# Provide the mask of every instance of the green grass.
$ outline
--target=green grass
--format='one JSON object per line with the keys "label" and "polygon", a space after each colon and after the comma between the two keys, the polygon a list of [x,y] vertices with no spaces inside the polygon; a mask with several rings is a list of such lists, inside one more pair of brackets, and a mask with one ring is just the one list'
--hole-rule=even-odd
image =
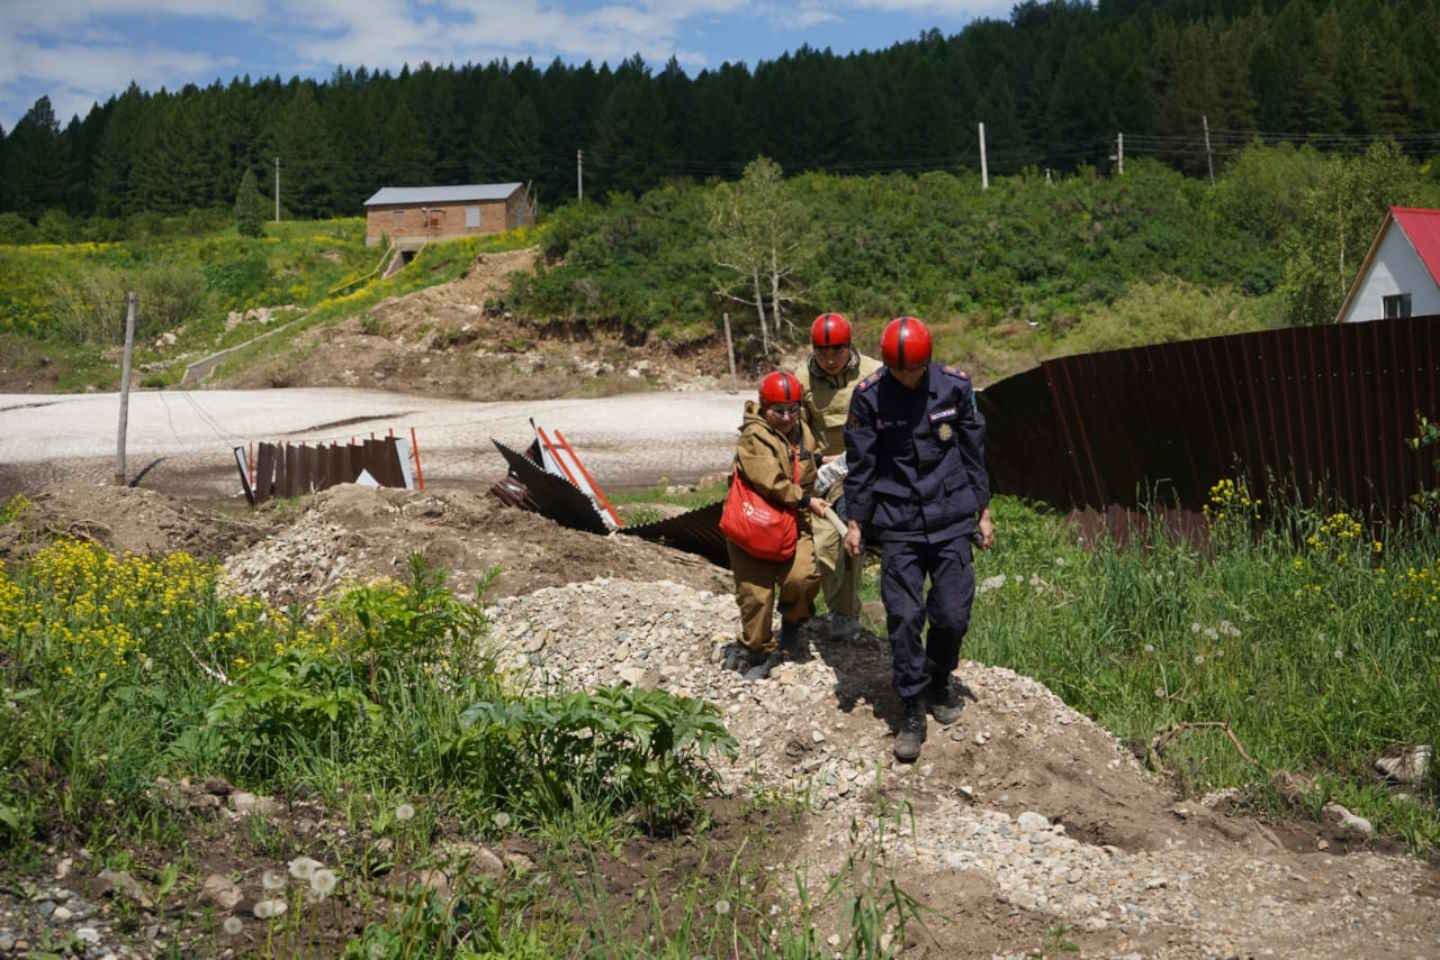
{"label": "green grass", "polygon": [[[265,237],[241,238],[231,229],[204,235],[122,243],[0,246],[0,345],[14,368],[35,371],[42,383],[49,369],[60,372],[55,390],[114,389],[119,380],[119,353],[127,289],[140,291],[134,364],[146,386],[177,386],[187,363],[250,340],[288,320],[300,318],[291,328],[225,360],[222,375],[289,349],[295,337],[305,330],[364,312],[380,300],[456,279],[484,252],[519,249],[537,242],[538,231],[527,227],[500,235],[431,244],[397,275],[382,281],[374,271],[381,251],[364,246],[363,219],[267,223]],[[226,329],[230,311],[291,306],[265,326],[246,321]],[[157,349],[156,338],[165,331],[176,332],[177,342]]]}
{"label": "green grass", "polygon": [[[1231,480],[1216,484],[1207,543],[1194,544],[1166,535],[1159,523],[1128,543],[1079,544],[1075,528],[1042,506],[996,497],[997,547],[976,557],[977,580],[1004,576],[1004,585],[978,595],[963,655],[1034,677],[1120,739],[1146,745],[1179,725],[1226,724],[1257,764],[1247,762],[1219,726],[1189,726],[1174,735],[1150,761],[1172,773],[1184,794],[1238,786],[1252,803],[1278,812],[1281,804],[1269,777],[1280,770],[1307,774],[1317,781],[1310,809],[1334,799],[1420,851],[1440,847],[1440,773],[1434,770],[1412,799],[1380,783],[1372,764],[1388,749],[1440,741],[1440,531],[1422,516],[1402,528],[1369,529],[1341,509],[1328,513],[1298,505],[1286,496],[1256,497]],[[618,500],[690,505],[702,496],[666,494],[663,487],[618,496]],[[878,564],[870,562],[862,578],[862,600],[879,601]]]}
{"label": "green grass", "polygon": [[1321,783],[1315,803],[1333,797],[1420,849],[1440,844],[1440,815],[1433,776],[1416,803],[1379,788],[1371,764],[1387,748],[1435,741],[1440,732],[1440,568],[1440,536],[1428,526],[1382,532],[1374,541],[1355,518],[1282,503],[1255,507],[1242,487],[1216,487],[1209,545],[1196,547],[1156,531],[1124,547],[1107,541],[1083,550],[1060,520],[1001,497],[995,504],[999,546],[976,562],[980,580],[1005,574],[1005,585],[978,597],[966,656],[1033,676],[1119,737],[1145,743],[1181,724],[1225,723],[1257,764],[1248,763],[1218,727],[1190,727],[1172,739],[1160,758],[1187,793],[1236,785],[1270,803],[1269,776],[1280,769],[1311,774]]}

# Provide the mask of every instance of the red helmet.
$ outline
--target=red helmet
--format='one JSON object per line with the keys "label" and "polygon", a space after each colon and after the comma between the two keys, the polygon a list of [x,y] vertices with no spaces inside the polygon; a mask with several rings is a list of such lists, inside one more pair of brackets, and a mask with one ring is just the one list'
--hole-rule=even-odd
{"label": "red helmet", "polygon": [[852,339],[851,327],[847,319],[841,314],[830,312],[817,317],[811,327],[812,346],[819,347],[848,346]]}
{"label": "red helmet", "polygon": [[919,367],[928,363],[931,357],[932,341],[930,333],[922,321],[912,316],[903,316],[892,320],[882,333],[881,348],[883,362],[887,367],[903,369]]}
{"label": "red helmet", "polygon": [[759,397],[762,407],[774,404],[797,403],[801,400],[802,389],[797,377],[786,371],[775,371],[766,375],[761,382],[759,389]]}

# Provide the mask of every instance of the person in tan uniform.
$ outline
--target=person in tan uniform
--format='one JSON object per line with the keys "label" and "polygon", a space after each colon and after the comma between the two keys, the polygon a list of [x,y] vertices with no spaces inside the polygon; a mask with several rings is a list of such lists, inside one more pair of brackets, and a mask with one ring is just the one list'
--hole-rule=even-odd
{"label": "person in tan uniform", "polygon": [[[825,500],[812,495],[817,473],[817,442],[802,415],[802,389],[795,375],[775,370],[761,381],[758,401],[747,401],[735,458],[736,468],[755,492],[779,508],[796,512],[798,534],[794,557],[781,563],[753,557],[733,542],[726,540],[742,623],[742,641],[726,651],[725,666],[741,673],[748,680],[763,680],[777,663],[803,655],[800,627],[808,620],[821,583],[814,559],[810,515],[824,516]],[[777,584],[783,625],[778,645],[772,633],[772,611]]]}
{"label": "person in tan uniform", "polygon": [[[882,363],[853,349],[851,326],[842,314],[828,312],[817,317],[811,327],[812,352],[806,368],[798,374],[804,393],[803,403],[807,422],[819,440],[825,460],[817,482],[816,492],[841,514],[845,460],[844,431],[853,390],[863,378],[882,368]],[[843,535],[826,521],[815,524],[814,545],[829,617],[829,636],[836,640],[849,640],[859,635],[859,592],[862,559],[848,557],[843,549]]]}

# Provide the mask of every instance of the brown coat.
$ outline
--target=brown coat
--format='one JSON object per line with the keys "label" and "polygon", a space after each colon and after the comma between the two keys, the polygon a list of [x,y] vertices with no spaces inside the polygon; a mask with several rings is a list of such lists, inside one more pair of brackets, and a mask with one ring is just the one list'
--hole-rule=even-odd
{"label": "brown coat", "polygon": [[799,432],[799,483],[792,479],[794,440],[784,436],[770,426],[754,401],[747,401],[736,452],[736,466],[752,488],[775,505],[796,511],[800,514],[803,527],[808,512],[803,508],[813,494],[817,473],[816,440],[808,425],[801,420],[796,423],[794,430]]}

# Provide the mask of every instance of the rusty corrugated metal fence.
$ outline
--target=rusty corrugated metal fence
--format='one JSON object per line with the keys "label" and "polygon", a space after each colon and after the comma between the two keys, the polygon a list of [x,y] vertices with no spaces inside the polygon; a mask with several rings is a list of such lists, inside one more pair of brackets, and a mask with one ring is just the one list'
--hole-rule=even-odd
{"label": "rusty corrugated metal fence", "polygon": [[363,470],[368,472],[380,486],[405,488],[407,484],[397,439],[393,436],[347,444],[275,444],[264,442],[257,445],[253,485],[253,502],[259,504],[272,497],[290,497],[324,489],[337,484],[355,482]]}
{"label": "rusty corrugated metal fence", "polygon": [[1269,472],[1294,481],[1307,496],[1321,483],[1350,506],[1396,516],[1419,489],[1435,484],[1434,451],[1413,451],[1407,441],[1416,434],[1415,413],[1440,414],[1440,316],[1258,332],[1061,358],[994,384],[977,395],[987,422],[987,459],[994,491],[1040,500],[1060,509],[1153,503],[1200,509],[1216,479],[1242,472],[1258,490]]}

